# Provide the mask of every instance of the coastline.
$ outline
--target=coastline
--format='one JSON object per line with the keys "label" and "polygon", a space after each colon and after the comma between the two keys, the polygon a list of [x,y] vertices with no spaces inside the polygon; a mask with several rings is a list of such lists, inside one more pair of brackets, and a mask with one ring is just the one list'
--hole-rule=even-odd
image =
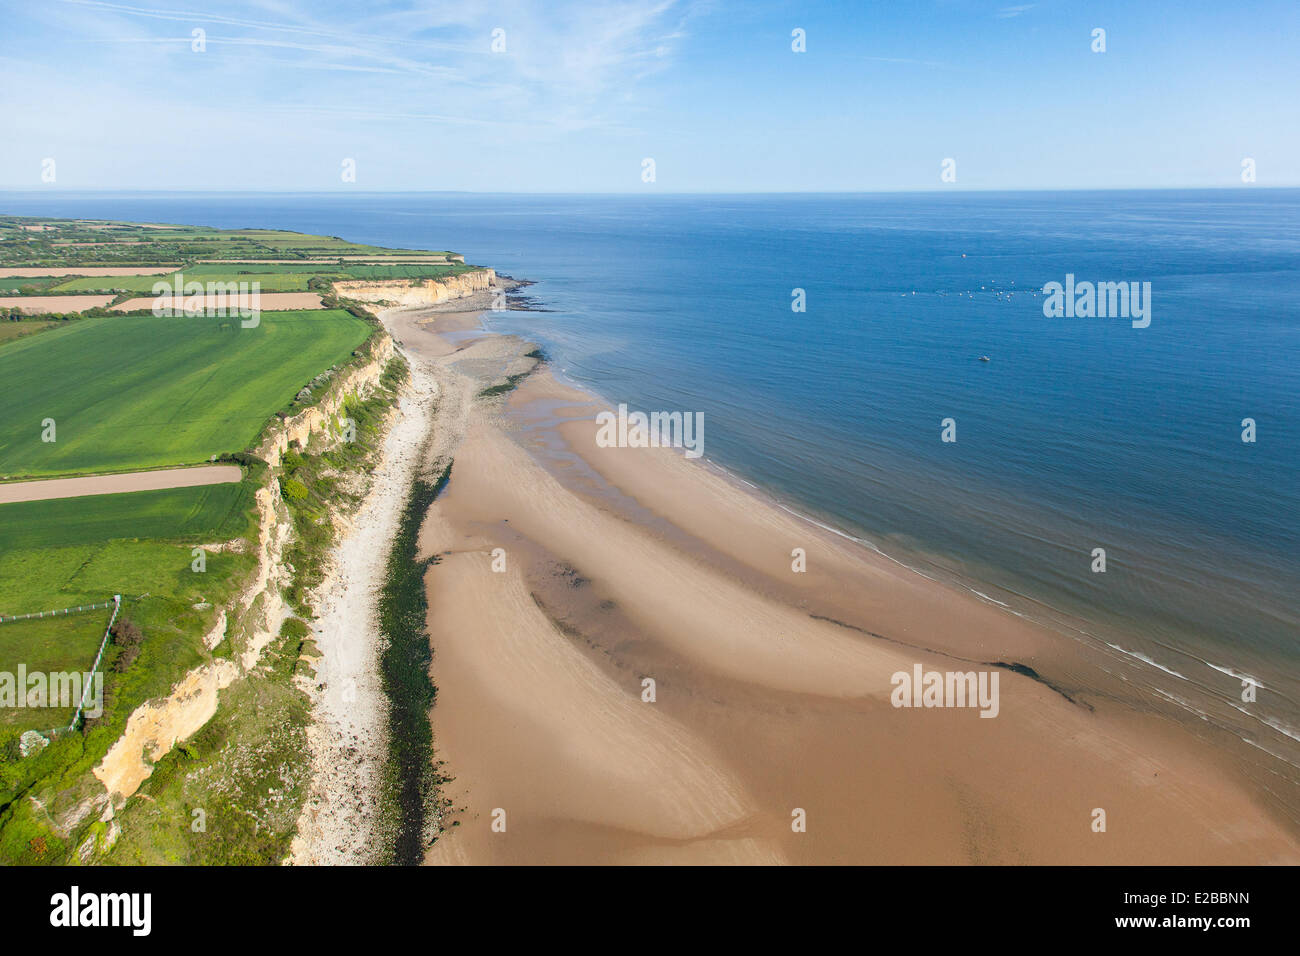
{"label": "coastline", "polygon": [[[1300,834],[1300,725],[1295,724],[1294,678],[1279,659],[1260,660],[1250,648],[1210,648],[1191,638],[1184,645],[1124,618],[1100,619],[1097,605],[1066,607],[1052,604],[1043,594],[1010,581],[967,556],[927,549],[908,535],[853,524],[834,512],[807,504],[790,491],[757,485],[732,466],[704,455],[694,464],[714,471],[740,491],[751,491],[768,504],[924,579],[956,590],[1052,632],[1064,645],[1078,644],[1071,654],[1060,650],[1052,663],[1060,667],[1066,657],[1071,663],[1060,677],[1086,699],[1120,700],[1127,706],[1179,722],[1217,747],[1233,752],[1232,774],[1248,774],[1293,831]],[[613,407],[594,384],[547,368],[562,385],[600,399],[602,409]],[[1243,706],[1239,697],[1248,682],[1271,696],[1268,709]],[[1232,666],[1215,662],[1232,659]]]}
{"label": "coastline", "polygon": [[[1104,694],[1094,708],[1036,676],[1085,669],[1060,635],[941,582],[933,581],[756,491],[667,449],[598,449],[592,419],[605,403],[540,369],[503,400],[481,401],[475,394],[519,370],[531,343],[483,332],[473,300],[446,308],[387,314],[384,322],[415,364],[425,364],[458,397],[443,420],[457,466],[447,491],[428,511],[422,553],[442,559],[427,574],[433,679],[439,690],[432,717],[437,756],[446,761],[453,818],[428,855],[428,862],[1292,862],[1300,858],[1295,835],[1234,778],[1231,758],[1171,722]],[[892,709],[890,675],[914,666],[951,671],[954,661],[999,669],[1003,700],[1000,719],[984,721],[969,711]],[[808,811],[808,833],[793,833],[788,817],[795,807]],[[1100,806],[1112,820],[1106,834],[1092,831],[1090,813]],[[791,574],[791,548],[807,550],[808,572]],[[643,703],[641,680],[654,675],[658,699]],[[506,810],[507,833],[491,830],[495,810]],[[506,567],[492,570],[498,547]]]}
{"label": "coastline", "polygon": [[313,784],[301,814],[289,861],[295,865],[373,863],[379,839],[380,776],[386,751],[388,703],[379,673],[378,593],[384,579],[387,556],[413,481],[423,464],[438,394],[436,385],[422,366],[412,363],[409,380],[384,438],[382,458],[371,473],[370,490],[359,510],[350,517],[332,552],[328,570],[318,590],[321,609],[311,628],[319,653],[316,678],[308,689],[313,699],[313,719],[308,729]]}

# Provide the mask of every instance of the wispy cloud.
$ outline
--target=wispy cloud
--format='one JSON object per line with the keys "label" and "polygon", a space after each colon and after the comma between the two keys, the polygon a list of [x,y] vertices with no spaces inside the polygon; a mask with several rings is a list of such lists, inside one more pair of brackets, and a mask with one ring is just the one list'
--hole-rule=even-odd
{"label": "wispy cloud", "polygon": [[309,21],[301,10],[288,5],[276,5],[288,14],[292,9],[299,13],[298,22],[276,21],[242,17],[202,10],[184,10],[151,8],[108,2],[104,0],[57,0],[63,4],[95,10],[124,17],[185,23],[206,28],[214,25],[315,36],[321,38],[380,41],[388,43],[416,42],[398,34],[362,34],[352,30],[334,30]]}
{"label": "wispy cloud", "polygon": [[[341,99],[394,100],[457,97],[467,113],[505,111],[526,119],[544,113],[554,125],[569,128],[627,129],[626,116],[635,110],[638,83],[670,67],[696,5],[675,0],[609,0],[569,5],[514,2],[488,8],[477,4],[448,4],[431,0],[366,11],[363,32],[322,17],[315,5],[272,0],[225,12],[91,0],[59,0],[57,5],[78,15],[60,18],[59,31],[85,42],[138,48],[149,45],[185,54],[192,29],[202,28],[214,61],[193,64],[193,72],[211,71],[236,62],[250,82],[259,73],[270,82],[282,69],[325,73],[390,75],[396,84],[378,91],[334,86],[320,88],[320,107],[338,108]],[[136,64],[128,62],[122,68],[128,76]]]}

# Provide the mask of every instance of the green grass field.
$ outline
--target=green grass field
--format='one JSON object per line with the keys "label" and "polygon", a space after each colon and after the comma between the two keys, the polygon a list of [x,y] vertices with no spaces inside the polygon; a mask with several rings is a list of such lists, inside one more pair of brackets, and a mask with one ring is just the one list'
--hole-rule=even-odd
{"label": "green grass field", "polygon": [[[262,271],[242,273],[233,271],[228,267],[223,267],[217,271],[200,273],[193,269],[186,269],[180,273],[183,282],[198,281],[205,285],[210,282],[229,282],[258,283],[262,292],[282,292],[305,291],[312,273],[296,274]],[[115,290],[119,289],[149,295],[157,282],[166,282],[169,289],[174,287],[174,278],[170,276],[94,276],[71,279],[53,288],[52,293],[96,291],[104,289]],[[261,270],[275,269],[273,266],[259,266]]]}
{"label": "green grass field", "polygon": [[100,275],[68,279],[54,287],[54,292],[75,292],[109,290],[123,290],[145,294],[150,293],[155,283],[162,281],[171,282],[170,276],[152,275]]}
{"label": "green grass field", "polygon": [[195,263],[184,270],[186,276],[204,282],[211,281],[214,277],[233,275],[243,279],[246,275],[257,274],[302,275],[309,277],[316,275],[330,276],[338,273],[342,268],[330,263],[236,263]]}
{"label": "green grass field", "polygon": [[[236,484],[0,505],[0,615],[18,615],[106,601],[116,592],[129,599],[130,618],[177,622],[181,616],[198,617],[190,604],[212,596],[211,587],[224,593],[253,560],[250,554],[215,552],[206,555],[202,572],[194,570],[194,543],[212,543],[251,535],[255,528],[253,497],[258,483],[252,479]],[[0,624],[0,671],[15,672],[18,665],[47,672],[89,668],[108,615],[89,613]],[[36,727],[45,716],[32,723],[21,714],[17,723],[0,715],[0,723]]]}
{"label": "green grass field", "polygon": [[[140,652],[110,644],[103,663],[105,711],[74,732],[55,734],[44,750],[19,759],[17,742],[23,729],[47,730],[67,722],[71,710],[15,708],[0,713],[0,863],[77,862],[84,839],[104,837],[108,823],[71,813],[104,793],[93,772],[141,704],[168,694],[183,675],[201,663],[242,653],[271,594],[255,595],[247,614],[239,600],[258,566],[255,491],[281,475],[253,459],[239,484],[0,505],[0,615],[20,614],[99,602],[121,593],[124,617],[142,629]],[[328,368],[345,364],[375,327],[343,310],[263,313],[259,328],[242,329],[238,320],[117,315],[49,324],[41,334],[0,342],[0,372],[7,414],[0,416],[0,478],[133,470],[203,462],[216,454],[246,450],[277,412],[291,411],[298,391]],[[302,655],[311,631],[302,621],[289,621],[283,635],[262,650],[260,665],[224,691],[216,717],[158,762],[153,775],[117,815],[124,829],[107,862],[275,863],[286,853],[311,780],[305,735],[311,704],[296,678],[313,676]],[[313,276],[408,277],[462,271],[464,266],[405,264],[377,268],[319,263],[198,263],[194,260],[408,256],[412,251],[356,245],[331,237],[252,229],[226,232],[200,227],[0,218],[0,264],[31,268],[188,263],[182,275],[203,282],[258,282],[264,292],[302,291]],[[365,402],[346,406],[358,424],[356,444],[296,455],[296,474],[310,494],[291,507],[296,534],[283,559],[294,568],[292,593],[315,583],[334,533],[322,520],[352,499],[342,476],[364,469],[378,439],[380,419],[394,396],[383,388]],[[86,671],[94,659],[109,611],[0,624],[0,671]],[[61,276],[17,283],[73,293],[108,288],[147,296],[162,276]],[[186,825],[193,805],[208,809],[208,831],[197,836]],[[237,540],[231,548],[207,552],[203,569],[194,567],[195,545]],[[212,650],[203,641],[225,615],[228,628]],[[55,421],[55,442],[41,441],[45,418]],[[391,364],[383,383],[394,388],[401,375]],[[33,321],[3,324],[26,329],[43,326]],[[92,861],[105,861],[103,843]]]}
{"label": "green grass field", "polygon": [[[137,702],[165,692],[178,675],[199,661],[198,637],[211,619],[210,605],[228,601],[234,588],[256,564],[251,552],[207,553],[202,571],[194,570],[193,540],[89,540],[94,533],[75,543],[50,543],[15,548],[12,541],[0,546],[0,615],[22,614],[103,602],[116,593],[124,596],[123,616],[139,623],[146,631],[146,656],[125,675],[111,675],[108,694],[123,705],[113,709],[119,722]],[[30,671],[52,672],[90,669],[110,612],[98,610],[64,616],[0,624],[0,671],[15,673],[20,663]],[[4,731],[46,730],[71,717],[71,713],[22,709],[0,714],[0,739],[6,739]],[[252,515],[226,513],[225,527],[202,536],[205,543],[253,529]],[[66,538],[76,528],[52,517],[47,527]],[[9,772],[27,775],[26,761],[21,767],[0,767],[0,797]],[[113,497],[124,499],[160,494],[150,492],[76,501],[102,505]],[[29,515],[24,524],[30,532],[40,530],[39,515]],[[115,508],[116,518],[129,523],[128,508]],[[11,516],[0,511],[0,526],[6,527]],[[115,652],[111,647],[104,666],[112,664]],[[128,687],[135,689],[128,699],[121,697]],[[35,535],[25,534],[22,541],[29,545]],[[155,497],[152,511],[162,503]],[[241,484],[218,487],[240,489]],[[219,515],[209,524],[220,525]]]}
{"label": "green grass field", "polygon": [[[223,231],[208,227],[164,226],[84,220],[64,220],[0,216],[0,260],[0,264],[126,264],[172,263],[189,258],[307,258],[342,255],[364,255],[378,258],[424,252],[355,244],[337,237],[311,235],[277,230],[251,229]],[[446,255],[445,251],[432,251],[433,255]]]}
{"label": "green grass field", "polygon": [[233,567],[251,567],[255,562],[250,554],[216,552],[206,555],[206,569],[202,574],[192,570],[192,543],[186,542],[119,540],[25,549],[0,553],[0,614],[22,614],[103,601],[116,592],[131,597],[148,593],[156,597],[193,592],[212,595],[203,589],[224,578]]}
{"label": "green grass field", "polygon": [[24,288],[30,288],[38,292],[43,292],[63,281],[62,277],[55,276],[25,277],[0,277],[0,294],[9,295],[16,295]]}
{"label": "green grass field", "polygon": [[[261,291],[267,293],[307,291],[310,278],[387,280],[442,277],[472,271],[475,267],[457,263],[410,263],[381,265],[320,263],[316,264],[281,263],[275,264],[251,263],[238,264],[198,263],[179,271],[182,282],[258,283]],[[0,280],[0,291],[8,284],[10,294],[17,294],[20,281],[27,287],[46,294],[124,291],[149,296],[158,282],[165,282],[170,289],[176,280],[174,273],[167,275],[102,275],[79,277],[49,277],[33,280]]]}
{"label": "green grass field", "polygon": [[[146,629],[147,656],[126,675],[112,675],[109,695],[128,705],[166,691],[174,677],[198,661],[197,638],[212,613],[209,606],[223,603],[256,563],[251,550],[207,552],[202,570],[195,570],[193,546],[240,538],[250,542],[256,528],[253,498],[259,480],[253,477],[239,484],[0,505],[0,615],[17,615],[103,602],[116,593],[124,596],[123,614]],[[0,624],[0,671],[15,673],[20,662],[30,671],[84,671],[91,666],[109,612],[93,612]],[[21,709],[0,714],[0,731],[45,730],[70,717],[71,713]],[[136,691],[128,701],[119,697],[128,686]],[[117,719],[124,719],[123,708],[116,708]],[[0,766],[0,785],[7,770]],[[113,662],[111,649],[104,666]]]}
{"label": "green grass field", "polygon": [[[71,847],[42,810],[17,797],[34,787],[48,807],[59,799],[85,799],[99,786],[90,772],[123,731],[129,714],[144,701],[167,694],[181,675],[208,658],[200,638],[213,624],[217,608],[228,604],[257,563],[252,551],[208,553],[204,572],[195,572],[190,542],[118,540],[16,550],[0,549],[0,609],[5,613],[23,613],[105,601],[115,593],[123,595],[122,616],[139,624],[145,635],[140,657],[120,674],[113,669],[121,650],[110,645],[104,660],[106,711],[93,728],[59,737],[36,756],[16,760],[17,735],[24,729],[50,730],[72,716],[62,710],[21,709],[0,717],[0,857],[6,863],[62,860]],[[20,662],[30,671],[82,670],[92,665],[108,612],[96,611],[29,623],[0,624],[0,669],[14,674]],[[34,848],[33,838],[48,842],[48,853]]]}
{"label": "green grass field", "polygon": [[[243,329],[236,320],[223,331],[220,319],[128,316],[87,319],[10,343],[0,350],[0,375],[9,402],[0,423],[0,474],[12,477],[120,471],[202,462],[214,455],[243,450],[251,444],[265,423],[320,371],[343,361],[371,335],[371,325],[341,310],[263,313],[258,328]],[[43,421],[55,420],[55,442],[42,441]]]}
{"label": "green grass field", "polygon": [[[48,618],[0,624],[0,672],[17,674],[20,663],[30,673],[89,673],[112,611],[111,607]],[[73,713],[74,707],[0,707],[0,724],[11,728],[44,731],[67,724]],[[111,599],[111,595],[106,595],[91,603],[97,604]]]}
{"label": "green grass field", "polygon": [[241,535],[247,528],[246,510],[252,507],[255,486],[249,480],[237,483],[4,504],[0,506],[0,552],[112,540],[118,538],[201,538],[223,540]]}
{"label": "green grass field", "polygon": [[[475,267],[458,264],[450,264],[334,265],[326,263],[312,265],[290,264],[246,264],[239,266],[206,263],[192,266],[181,271],[182,281],[259,283],[262,292],[280,292],[305,291],[312,276],[346,279],[392,279],[441,277],[470,271]],[[173,276],[93,276],[67,279],[50,289],[51,294],[75,292],[98,292],[104,290],[125,290],[146,295],[151,294],[156,282],[165,281],[170,287],[174,282]]]}
{"label": "green grass field", "polygon": [[457,263],[447,264],[411,264],[373,265],[350,265],[337,269],[341,278],[372,279],[431,278],[458,274],[469,271],[473,271],[475,267]]}
{"label": "green grass field", "polygon": [[0,322],[0,345],[19,338],[42,331],[60,323],[54,321],[25,320],[21,321],[6,321]]}

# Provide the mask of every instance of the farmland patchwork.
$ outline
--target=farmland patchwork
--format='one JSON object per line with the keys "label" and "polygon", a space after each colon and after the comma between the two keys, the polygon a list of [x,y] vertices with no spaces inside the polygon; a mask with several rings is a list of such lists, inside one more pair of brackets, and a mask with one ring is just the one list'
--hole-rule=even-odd
{"label": "farmland patchwork", "polygon": [[[293,613],[311,613],[310,588],[337,512],[357,499],[340,481],[362,482],[406,369],[366,304],[349,300],[341,284],[349,279],[401,291],[479,270],[448,251],[395,250],[288,232],[0,217],[0,382],[4,383],[5,415],[0,418],[0,482],[56,480],[49,495],[18,488],[0,508],[0,674],[77,674],[102,688],[102,701],[67,729],[67,709],[32,706],[42,695],[0,695],[0,863],[130,862],[279,862],[287,851],[305,792],[307,702],[298,678],[312,678],[310,628]],[[260,294],[259,321],[158,309],[164,290],[193,283],[254,287]],[[133,754],[143,704],[166,709],[177,698],[192,702],[176,738],[158,739],[151,754]],[[177,813],[197,799],[222,823],[223,836],[206,841],[168,839]],[[240,762],[245,779],[236,793],[210,791],[209,761]],[[296,436],[286,453],[268,462],[254,455],[271,434]],[[281,487],[307,497],[284,502]]]}

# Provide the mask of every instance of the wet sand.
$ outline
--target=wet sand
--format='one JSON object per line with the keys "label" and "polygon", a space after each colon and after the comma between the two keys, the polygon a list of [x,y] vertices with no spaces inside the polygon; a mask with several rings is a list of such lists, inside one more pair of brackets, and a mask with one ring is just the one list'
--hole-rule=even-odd
{"label": "wet sand", "polygon": [[[480,396],[482,389],[530,367],[529,344],[508,336],[475,335],[476,313],[443,311],[387,315],[393,336],[438,380],[441,397],[435,430],[455,460],[448,488],[430,510],[420,544],[441,559],[428,572],[435,742],[453,809],[426,860],[431,863],[1274,863],[1300,861],[1298,838],[1235,773],[1232,758],[1182,727],[1115,696],[1047,684],[993,663],[1026,664],[1048,678],[1084,672],[1076,650],[1062,636],[912,571],[788,512],[732,478],[673,449],[597,448],[595,415],[605,405],[538,369],[507,398]],[[974,708],[895,708],[890,701],[893,673],[925,670],[999,673],[999,713],[987,720]],[[806,571],[791,568],[795,548],[806,553]],[[1105,810],[1105,832],[1095,832],[1096,809]]]}

